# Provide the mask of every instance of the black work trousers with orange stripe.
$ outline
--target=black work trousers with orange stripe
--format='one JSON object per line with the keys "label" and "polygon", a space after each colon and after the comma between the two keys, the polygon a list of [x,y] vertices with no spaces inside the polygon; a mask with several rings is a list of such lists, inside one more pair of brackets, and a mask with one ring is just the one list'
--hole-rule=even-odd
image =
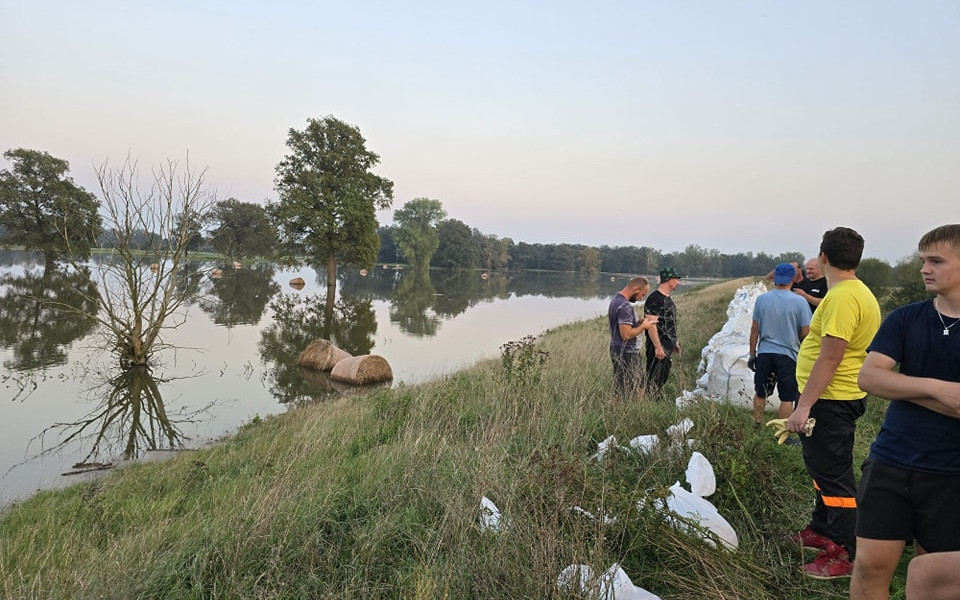
{"label": "black work trousers with orange stripe", "polygon": [[851,557],[855,554],[856,498],[857,489],[853,466],[853,454],[856,420],[865,413],[865,398],[857,400],[838,400],[820,399],[811,407],[810,416],[817,421],[810,437],[801,435],[804,462],[816,490],[816,501],[810,526],[813,531],[827,537],[847,549]]}

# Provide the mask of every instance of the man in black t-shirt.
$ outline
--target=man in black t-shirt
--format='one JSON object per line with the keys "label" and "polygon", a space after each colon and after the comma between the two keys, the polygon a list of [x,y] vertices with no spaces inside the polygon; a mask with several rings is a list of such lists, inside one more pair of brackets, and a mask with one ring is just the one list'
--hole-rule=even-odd
{"label": "man in black t-shirt", "polygon": [[806,277],[801,281],[794,284],[791,290],[805,299],[808,303],[812,313],[821,302],[827,291],[827,282],[826,277],[822,274],[817,258],[811,258],[805,264],[805,273]]}
{"label": "man in black t-shirt", "polygon": [[672,355],[680,353],[681,349],[677,334],[677,315],[676,306],[669,295],[680,285],[680,277],[671,266],[660,270],[660,283],[657,289],[648,296],[644,304],[645,315],[655,315],[659,317],[657,324],[646,331],[645,357],[646,367],[646,382],[648,394],[658,396],[669,375],[672,363]]}

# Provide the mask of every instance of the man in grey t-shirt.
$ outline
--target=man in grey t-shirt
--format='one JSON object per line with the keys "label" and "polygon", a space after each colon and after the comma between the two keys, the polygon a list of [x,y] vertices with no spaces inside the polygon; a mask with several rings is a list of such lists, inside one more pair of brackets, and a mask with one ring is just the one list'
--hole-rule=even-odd
{"label": "man in grey t-shirt", "polygon": [[811,313],[807,303],[803,298],[789,290],[797,270],[793,264],[781,263],[775,268],[773,277],[775,288],[757,297],[753,311],[753,318],[750,336],[750,357],[747,364],[754,372],[755,395],[753,400],[754,420],[757,424],[762,423],[766,399],[776,387],[780,400],[778,418],[789,417],[799,396],[796,374],[796,361],[801,341],[809,331]]}
{"label": "man in grey t-shirt", "polygon": [[614,395],[619,399],[632,399],[638,394],[641,387],[642,373],[637,338],[643,332],[657,323],[657,317],[646,317],[640,320],[632,303],[642,299],[650,290],[649,281],[643,277],[637,277],[630,280],[626,286],[612,298],[608,308],[608,320],[610,335],[610,354],[613,367],[614,383]]}

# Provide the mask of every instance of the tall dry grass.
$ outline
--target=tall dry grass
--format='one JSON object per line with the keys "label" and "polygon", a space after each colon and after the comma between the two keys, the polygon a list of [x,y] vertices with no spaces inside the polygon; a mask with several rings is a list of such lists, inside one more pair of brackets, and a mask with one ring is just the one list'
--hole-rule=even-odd
{"label": "tall dry grass", "polygon": [[[846,598],[845,582],[813,582],[800,576],[801,555],[779,539],[803,525],[811,498],[798,452],[777,445],[767,433],[754,430],[747,412],[706,401],[679,412],[670,401],[613,402],[605,322],[599,319],[556,328],[535,343],[546,358],[541,370],[505,376],[500,360],[491,360],[429,384],[385,390],[298,409],[253,423],[218,446],[158,464],[144,464],[117,472],[104,480],[38,496],[6,511],[0,524],[0,589],[6,598],[577,598],[556,585],[557,575],[567,564],[589,564],[598,573],[619,562],[636,583],[668,599]],[[601,462],[591,459],[598,442],[612,434],[624,442],[638,434],[663,432],[685,416],[696,422],[694,448],[709,457],[717,473],[718,491],[711,499],[739,532],[738,552],[719,551],[669,527],[650,502],[682,476],[692,448],[661,449],[650,454],[614,453]],[[726,306],[741,281],[724,283],[678,296],[683,353],[668,384],[668,395],[693,387],[700,348],[724,324]],[[505,516],[497,533],[479,527],[480,497],[492,498]],[[585,517],[573,506],[617,518],[611,522]]]}

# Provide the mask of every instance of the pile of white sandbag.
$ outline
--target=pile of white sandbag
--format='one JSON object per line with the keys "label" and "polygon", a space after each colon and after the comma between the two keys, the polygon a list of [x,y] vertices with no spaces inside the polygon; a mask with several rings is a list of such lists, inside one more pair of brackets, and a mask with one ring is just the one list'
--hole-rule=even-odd
{"label": "pile of white sandbag", "polygon": [[[754,393],[753,372],[746,366],[749,355],[749,338],[751,329],[753,308],[757,297],[767,291],[766,285],[761,282],[739,288],[727,308],[727,320],[722,329],[711,338],[702,350],[695,390],[685,391],[676,401],[679,408],[696,399],[703,398],[729,403],[751,410]],[[779,397],[775,391],[767,397],[767,408],[775,411],[779,406]]]}

